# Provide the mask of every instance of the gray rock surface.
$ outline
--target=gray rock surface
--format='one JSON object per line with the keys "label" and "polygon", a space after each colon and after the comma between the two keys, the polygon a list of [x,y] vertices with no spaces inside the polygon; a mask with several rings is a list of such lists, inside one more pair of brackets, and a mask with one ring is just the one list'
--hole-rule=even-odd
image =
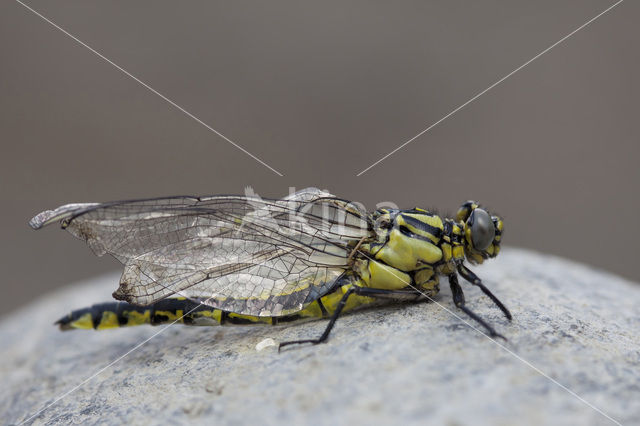
{"label": "gray rock surface", "polygon": [[275,342],[318,336],[326,325],[325,320],[280,326],[170,327],[139,327],[98,332],[80,330],[62,333],[50,324],[69,310],[109,299],[119,277],[111,275],[49,295],[1,322],[0,407],[2,423],[20,423],[68,392],[68,394],[27,422],[41,424],[151,423],[286,424],[294,422],[320,424],[395,424],[399,422],[460,425],[541,424],[612,424],[608,418],[538,372],[532,365],[622,424],[640,424],[640,286],[580,264],[509,247],[498,258],[475,270],[515,314],[512,324],[475,287],[464,285],[468,304],[508,338],[507,351],[457,319],[451,312],[467,320],[453,305],[446,284],[437,300],[446,310],[434,303],[390,306],[346,315],[339,320],[327,345],[293,347],[279,354],[273,345],[258,351],[255,347],[271,337]]}

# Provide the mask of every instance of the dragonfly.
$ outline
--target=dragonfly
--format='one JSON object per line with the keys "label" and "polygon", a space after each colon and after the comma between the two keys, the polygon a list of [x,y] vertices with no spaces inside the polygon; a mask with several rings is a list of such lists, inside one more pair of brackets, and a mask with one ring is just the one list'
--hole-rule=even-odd
{"label": "dragonfly", "polygon": [[318,338],[281,342],[279,348],[293,344],[325,342],[340,315],[345,312],[390,301],[430,301],[438,294],[440,276],[448,279],[455,306],[483,327],[490,337],[504,337],[483,319],[467,307],[458,276],[481,289],[510,321],[513,317],[504,305],[464,263],[476,265],[499,254],[504,221],[473,201],[465,201],[452,219],[421,208],[401,209],[382,208],[369,212],[359,205],[315,188],[308,188],[279,199],[264,199],[255,195],[180,196],[97,203],[68,204],[36,215],[29,223],[35,230],[56,222],[74,236],[86,242],[97,256],[110,254],[125,266],[114,296],[116,300],[73,311],[56,322],[61,329],[104,329],[145,324],[180,323],[188,325],[255,324],[277,324],[309,318],[329,318],[328,325]]}

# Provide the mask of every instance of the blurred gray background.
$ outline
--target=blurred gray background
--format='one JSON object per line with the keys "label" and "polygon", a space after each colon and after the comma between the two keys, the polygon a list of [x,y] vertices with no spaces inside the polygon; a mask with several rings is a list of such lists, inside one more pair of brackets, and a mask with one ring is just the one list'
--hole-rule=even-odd
{"label": "blurred gray background", "polygon": [[13,0],[0,2],[0,128],[3,154],[0,158],[2,295],[0,307],[4,314],[60,286],[120,267],[113,258],[96,258],[85,245],[55,227],[33,232],[26,221],[37,212],[67,203],[185,194],[241,193],[248,184],[264,197],[286,196],[290,187],[316,186],[374,208],[377,201],[392,201],[403,207],[424,206],[454,212],[462,200],[475,198],[505,217],[505,243],[571,258],[637,280],[638,236],[638,108],[640,64],[638,19],[639,2],[625,2],[358,178],[356,174],[611,5],[614,1],[421,1],[405,2],[193,1],[30,1],[26,3],[285,175],[280,177],[181,112]]}

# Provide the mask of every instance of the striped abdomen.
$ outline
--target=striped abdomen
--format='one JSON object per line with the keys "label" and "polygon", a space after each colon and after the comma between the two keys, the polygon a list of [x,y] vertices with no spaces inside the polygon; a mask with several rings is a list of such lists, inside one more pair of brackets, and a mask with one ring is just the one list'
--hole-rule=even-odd
{"label": "striped abdomen", "polygon": [[[321,318],[332,314],[343,293],[348,289],[349,285],[345,285],[311,303],[304,309],[294,314],[280,317],[264,317],[245,315],[223,311],[183,298],[170,298],[162,300],[148,306],[138,306],[123,302],[108,302],[94,305],[90,307],[73,311],[56,322],[61,330],[80,329],[94,329],[98,330],[147,324],[155,325],[175,322],[187,325],[207,326],[229,324],[274,324],[293,321],[305,318]],[[371,298],[353,295],[345,310],[351,309],[373,302]]]}

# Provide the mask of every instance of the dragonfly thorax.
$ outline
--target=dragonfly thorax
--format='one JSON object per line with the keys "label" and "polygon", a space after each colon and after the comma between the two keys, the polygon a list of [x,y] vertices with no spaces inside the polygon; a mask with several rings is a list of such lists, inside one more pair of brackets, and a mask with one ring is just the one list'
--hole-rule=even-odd
{"label": "dragonfly thorax", "polygon": [[389,210],[383,209],[377,211],[376,225],[375,229],[377,242],[369,246],[370,253],[377,259],[382,261],[386,264],[402,271],[414,271],[427,266],[434,266],[443,259],[443,254],[440,245],[443,233],[443,221],[439,216],[422,209],[402,210]]}
{"label": "dragonfly thorax", "polygon": [[[428,275],[428,281],[433,277],[436,266],[442,263],[444,258],[443,252],[440,246],[442,241],[444,222],[439,216],[422,209],[400,210],[380,209],[374,213],[374,241],[360,245],[359,261],[354,265],[354,269],[367,285],[374,288],[393,289],[399,289],[416,284],[421,285]],[[414,278],[419,271],[420,283]]]}
{"label": "dragonfly thorax", "polygon": [[492,216],[475,202],[469,201],[461,206],[455,219],[443,218],[436,214],[419,208],[409,210],[379,209],[373,214],[375,235],[373,241],[361,245],[359,249],[361,256],[354,269],[370,286],[378,288],[402,288],[410,283],[421,285],[423,276],[431,280],[437,280],[437,275],[448,275],[456,272],[458,266],[466,260],[475,264],[479,263],[498,254],[502,228],[502,220],[496,216]]}

